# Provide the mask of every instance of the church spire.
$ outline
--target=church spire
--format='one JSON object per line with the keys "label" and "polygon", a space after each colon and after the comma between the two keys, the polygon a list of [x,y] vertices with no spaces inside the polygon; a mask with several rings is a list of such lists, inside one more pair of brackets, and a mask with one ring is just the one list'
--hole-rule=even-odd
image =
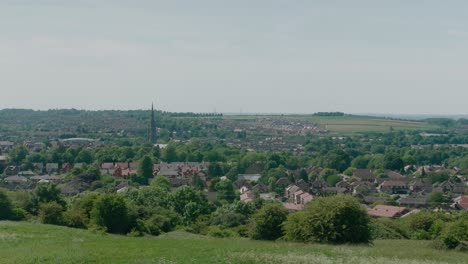
{"label": "church spire", "polygon": [[154,103],[152,103],[151,110],[150,130],[148,141],[151,143],[154,144],[156,143],[156,125],[154,109]]}

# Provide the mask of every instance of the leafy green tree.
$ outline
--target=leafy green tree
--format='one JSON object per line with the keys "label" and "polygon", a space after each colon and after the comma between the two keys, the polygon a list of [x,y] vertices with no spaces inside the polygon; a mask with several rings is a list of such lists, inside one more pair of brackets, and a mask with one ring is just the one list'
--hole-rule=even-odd
{"label": "leafy green tree", "polygon": [[47,224],[59,225],[63,224],[63,217],[64,207],[56,202],[57,201],[50,201],[52,202],[42,203],[39,206],[39,211],[38,216],[42,223]]}
{"label": "leafy green tree", "polygon": [[445,197],[443,193],[439,192],[432,192],[429,197],[428,200],[429,204],[433,206],[438,206],[444,203],[446,203],[450,202],[450,198]]}
{"label": "leafy green tree", "polygon": [[178,160],[178,157],[175,146],[174,146],[171,144],[170,144],[164,149],[163,156],[163,160],[167,162],[174,162]]}
{"label": "leafy green tree", "polygon": [[266,205],[259,210],[252,216],[250,224],[251,225],[250,234],[250,238],[257,240],[275,240],[281,237],[283,234],[281,226],[287,217],[287,211],[281,204],[273,203]]}
{"label": "leafy green tree", "polygon": [[224,200],[230,203],[234,201],[237,196],[236,195],[233,183],[229,180],[227,179],[221,181],[216,184],[215,188],[217,192],[217,198],[220,200]]}
{"label": "leafy green tree", "polygon": [[351,161],[350,160],[351,157],[347,153],[340,149],[337,149],[332,151],[325,155],[323,163],[324,167],[334,169],[341,172],[345,170],[345,169],[349,167]]}
{"label": "leafy green tree", "polygon": [[463,218],[458,220],[447,225],[447,226],[442,232],[440,239],[445,247],[445,248],[450,249],[454,249],[458,247],[463,241],[468,241],[468,220]]}
{"label": "leafy green tree", "polygon": [[285,238],[295,241],[310,241],[341,244],[344,243],[367,243],[371,240],[370,223],[370,219],[365,209],[363,209],[357,200],[351,196],[345,195],[336,195],[338,196],[323,197],[317,198],[313,203],[309,203],[305,211],[298,216],[290,216],[284,225],[285,229]]}
{"label": "leafy green tree", "polygon": [[78,163],[82,163],[91,164],[93,161],[93,156],[90,150],[86,149],[82,149],[78,154],[76,157],[75,162]]}
{"label": "leafy green tree", "polygon": [[17,164],[19,164],[24,161],[28,154],[28,152],[26,148],[22,145],[19,146],[14,148],[9,152],[9,158],[10,162]]}
{"label": "leafy green tree", "polygon": [[183,216],[184,223],[191,223],[197,219],[201,215],[209,213],[211,209],[210,208],[206,197],[204,193],[200,191],[198,191],[194,188],[190,186],[184,186],[177,189],[177,190],[170,194],[170,204],[174,211]]}
{"label": "leafy green tree", "polygon": [[204,182],[198,174],[199,173],[195,173],[192,178],[192,186],[193,186],[198,189],[201,190],[203,190],[205,186],[205,183]]}
{"label": "leafy green tree", "polygon": [[351,163],[351,167],[359,169],[364,169],[368,167],[368,164],[370,160],[370,158],[366,156],[359,156],[354,159],[353,159]]}
{"label": "leafy green tree", "polygon": [[389,152],[384,155],[384,168],[386,169],[400,171],[403,169],[404,165],[404,163],[400,156],[401,155],[396,152]]}
{"label": "leafy green tree", "polygon": [[94,224],[101,227],[105,228],[108,232],[113,233],[124,234],[130,231],[132,222],[127,205],[125,200],[122,196],[115,194],[106,194],[102,195],[95,201],[93,209],[91,213],[92,219]]}
{"label": "leafy green tree", "polygon": [[59,188],[56,184],[52,183],[48,183],[46,184],[39,184],[35,189],[32,196],[33,209],[33,213],[37,212],[38,209],[40,204],[43,203],[55,202],[63,207],[65,206],[65,202],[61,196],[61,192]]}
{"label": "leafy green tree", "polygon": [[207,173],[210,178],[219,177],[224,175],[223,170],[220,164],[216,162],[213,162],[209,164],[208,168]]}
{"label": "leafy green tree", "polygon": [[0,220],[6,220],[11,218],[12,214],[13,207],[11,202],[9,198],[3,190],[0,190]]}
{"label": "leafy green tree", "polygon": [[149,156],[145,156],[140,162],[139,164],[137,173],[140,178],[144,179],[142,183],[147,184],[149,179],[153,177],[153,164],[152,160]]}
{"label": "leafy green tree", "polygon": [[164,176],[156,176],[152,182],[151,185],[153,187],[158,187],[164,190],[169,191],[170,191],[171,186],[170,182],[168,178]]}

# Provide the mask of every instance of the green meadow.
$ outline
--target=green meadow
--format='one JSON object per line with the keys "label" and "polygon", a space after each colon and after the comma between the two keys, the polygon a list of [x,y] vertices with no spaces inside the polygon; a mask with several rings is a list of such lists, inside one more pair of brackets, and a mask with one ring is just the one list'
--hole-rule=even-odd
{"label": "green meadow", "polygon": [[374,241],[374,245],[333,245],[254,241],[242,238],[217,239],[178,231],[162,235],[158,237],[134,237],[95,233],[89,231],[64,227],[23,222],[15,222],[1,221],[0,226],[0,263],[133,263],[270,263],[349,263],[364,264],[405,263],[418,264],[445,263],[449,264],[468,263],[468,254],[457,251],[444,251],[432,249],[430,241],[388,240]]}

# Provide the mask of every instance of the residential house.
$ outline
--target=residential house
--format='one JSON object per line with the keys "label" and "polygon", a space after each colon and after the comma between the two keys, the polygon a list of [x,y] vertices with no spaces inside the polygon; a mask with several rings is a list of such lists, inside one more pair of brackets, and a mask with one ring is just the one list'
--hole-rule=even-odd
{"label": "residential house", "polygon": [[0,141],[0,153],[7,152],[8,152],[14,147],[14,143],[9,141]]}
{"label": "residential house", "polygon": [[62,166],[61,171],[62,173],[66,173],[72,170],[73,168],[73,166],[69,163],[63,163]]}
{"label": "residential house", "polygon": [[19,166],[16,166],[12,165],[10,166],[6,166],[8,167],[4,170],[4,174],[7,176],[17,175],[18,174],[20,170]]}
{"label": "residential house", "polygon": [[55,174],[59,172],[59,164],[57,163],[46,163],[45,170],[47,174]]}
{"label": "residential house", "polygon": [[410,183],[409,188],[410,192],[417,192],[426,193],[430,193],[433,191],[433,187],[431,182],[427,179],[417,178],[412,182]]}
{"label": "residential house", "polygon": [[400,198],[399,201],[400,205],[411,208],[423,208],[428,206],[428,201],[429,195],[417,194],[413,194],[406,197]]}
{"label": "residential house", "polygon": [[326,187],[328,187],[327,183],[322,179],[321,178],[317,178],[314,182],[312,182],[310,189],[312,193],[313,194],[317,194],[324,193]]}
{"label": "residential house", "polygon": [[353,177],[357,178],[358,179],[363,182],[368,182],[373,183],[376,181],[376,177],[372,172],[371,170],[367,169],[356,169],[353,173]]}
{"label": "residential house", "polygon": [[368,210],[368,214],[373,217],[381,217],[392,218],[396,218],[400,217],[409,212],[409,209],[408,209],[404,207],[393,206],[383,205],[378,205],[373,208],[369,209]]}
{"label": "residential house", "polygon": [[257,182],[261,177],[261,174],[239,174],[238,177],[238,179],[243,180],[247,180],[253,182],[253,181]]}
{"label": "residential house", "polygon": [[256,185],[252,187],[252,190],[255,192],[261,193],[259,194],[265,193],[269,191],[268,186],[262,183],[257,183]]}
{"label": "residential house", "polygon": [[5,183],[9,185],[13,185],[15,186],[27,184],[28,180],[26,177],[22,176],[14,175],[16,176],[10,176],[3,179]]}
{"label": "residential house", "polygon": [[285,190],[285,192],[284,197],[290,202],[294,202],[295,200],[295,194],[296,192],[302,190],[296,185],[289,185]]}
{"label": "residential house", "polygon": [[36,172],[40,174],[41,174],[45,173],[44,168],[44,164],[42,163],[32,163],[35,173]]}
{"label": "residential house", "polygon": [[299,179],[296,183],[296,184],[301,190],[305,191],[309,191],[309,184],[302,179]]}
{"label": "residential house", "polygon": [[52,182],[59,183],[61,180],[62,179],[58,177],[53,175],[44,175],[40,176],[34,176],[30,177],[30,180],[37,183],[38,182],[42,181],[43,182]]}
{"label": "residential house", "polygon": [[323,189],[323,193],[326,194],[330,195],[343,194],[347,193],[350,191],[346,188],[336,187],[326,187]]}
{"label": "residential house", "polygon": [[248,191],[249,191],[251,190],[247,187],[245,186],[242,186],[239,190],[240,194],[242,194]]}
{"label": "residential house", "polygon": [[379,186],[377,189],[381,192],[391,194],[406,194],[409,192],[409,188],[407,186],[405,182],[397,180],[384,180]]}
{"label": "residential house", "polygon": [[283,189],[287,187],[290,183],[289,184],[289,179],[286,177],[281,177],[276,181],[275,186],[276,184],[276,188],[280,188]]}
{"label": "residential house", "polygon": [[454,203],[452,205],[453,208],[460,210],[468,210],[468,195],[461,195],[455,198],[454,199]]}
{"label": "residential house", "polygon": [[114,167],[119,168],[121,168],[121,170],[124,170],[129,168],[129,163],[127,162],[116,162],[114,166]]}
{"label": "residential house", "polygon": [[240,200],[241,202],[245,202],[246,203],[251,202],[255,200],[255,196],[253,192],[249,190],[245,192],[240,195]]}
{"label": "residential house", "polygon": [[449,192],[455,194],[463,194],[464,192],[465,187],[463,182],[455,182],[451,180],[449,180],[440,184],[439,187],[441,187],[443,192]]}

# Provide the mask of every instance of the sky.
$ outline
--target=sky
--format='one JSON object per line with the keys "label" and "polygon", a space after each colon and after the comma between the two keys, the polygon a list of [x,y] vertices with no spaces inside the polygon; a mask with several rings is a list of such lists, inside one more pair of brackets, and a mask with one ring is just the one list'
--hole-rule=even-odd
{"label": "sky", "polygon": [[211,0],[183,1],[131,0],[0,0],[0,108],[20,108],[43,109],[70,108],[94,110],[105,109],[146,109],[154,102],[157,109],[179,112],[260,113],[312,113],[320,111],[340,111],[351,113],[434,114],[468,114],[468,0],[437,1],[433,0],[416,1],[334,0]]}

